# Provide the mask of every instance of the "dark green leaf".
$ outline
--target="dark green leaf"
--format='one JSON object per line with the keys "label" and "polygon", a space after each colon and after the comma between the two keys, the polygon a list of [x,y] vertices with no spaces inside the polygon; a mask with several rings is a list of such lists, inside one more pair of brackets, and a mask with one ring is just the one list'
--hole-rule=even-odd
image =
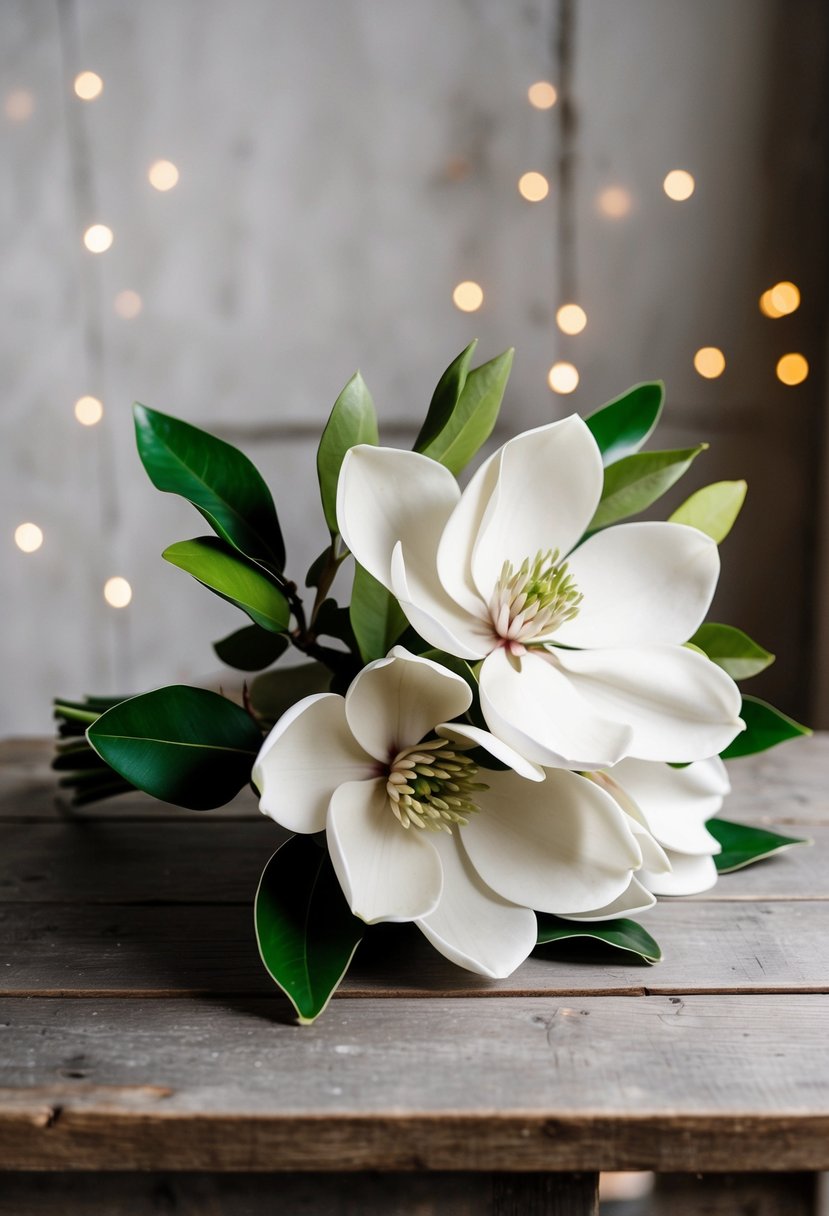
{"label": "dark green leaf", "polygon": [[697,455],[707,448],[708,444],[701,444],[693,448],[679,450],[639,453],[624,457],[606,468],[601,499],[588,530],[592,532],[643,511],[658,499],[686,472]]}
{"label": "dark green leaf", "polygon": [[106,712],[86,732],[91,746],[125,781],[161,800],[192,809],[208,809],[225,804],[250,780],[251,769],[262,742],[262,732],[244,710],[214,692],[182,686],[170,686],[131,698]]}
{"label": "dark green leaf", "polygon": [[259,716],[270,722],[275,722],[294,704],[305,697],[329,691],[332,673],[321,663],[313,662],[291,667],[284,667],[264,673],[253,680],[249,692],[251,705]]}
{"label": "dark green leaf", "polygon": [[351,626],[349,609],[338,605],[334,599],[329,598],[323,601],[316,613],[313,623],[314,632],[319,636],[325,636],[339,639],[355,652],[359,648]]}
{"label": "dark green leaf", "polygon": [[355,562],[355,573],[350,606],[350,621],[364,664],[384,657],[407,627],[407,621],[395,598],[359,564]]}
{"label": "dark green leaf", "polygon": [[456,404],[439,433],[423,446],[415,448],[447,467],[454,474],[458,475],[486,441],[495,426],[512,364],[514,351],[510,350],[468,373]]}
{"label": "dark green leaf", "polygon": [[602,454],[604,464],[608,465],[640,449],[653,431],[660,416],[664,399],[664,384],[660,382],[647,382],[635,386],[585,419],[587,425],[593,435]]}
{"label": "dark green leaf", "polygon": [[788,837],[772,831],[735,823],[717,818],[708,820],[706,827],[722,846],[722,852],[713,858],[719,873],[726,873],[737,870],[777,853],[799,845],[809,845],[813,843],[810,839]]}
{"label": "dark green leaf", "polygon": [[213,537],[205,537],[176,543],[168,547],[162,555],[165,560],[190,574],[205,586],[239,607],[262,629],[278,633],[286,631],[291,617],[287,599],[268,574],[257,564],[245,558],[224,541]]}
{"label": "dark green leaf", "polygon": [[762,671],[773,663],[775,656],[760,646],[738,628],[715,623],[707,623],[702,625],[690,642],[736,680],[748,679]]}
{"label": "dark green leaf", "polygon": [[267,971],[293,1004],[300,1024],[310,1024],[322,1013],[345,974],[366,929],[365,923],[353,916],[343,895],[327,852],[306,836],[295,836],[278,849],[264,869],[255,898],[255,929],[260,955]]}
{"label": "dark green leaf", "polygon": [[747,484],[744,480],[713,483],[695,492],[669,517],[670,522],[692,526],[708,535],[718,544],[728,535],[740,512],[746,495]]}
{"label": "dark green leaf", "polygon": [[636,921],[624,918],[600,922],[577,922],[537,912],[538,928],[538,944],[543,945],[574,938],[589,938],[616,949],[636,955],[649,964],[661,961],[662,954],[658,945],[651,935]]}
{"label": "dark green leaf", "polygon": [[274,633],[255,624],[243,628],[213,644],[213,648],[220,660],[229,666],[242,671],[259,671],[272,665],[287,650],[288,642],[286,635]]}
{"label": "dark green leaf", "polygon": [[433,441],[437,439],[449,422],[465,385],[471,360],[478,343],[476,338],[453,360],[442,375],[434,391],[427,415],[415,442],[414,451],[424,452]]}
{"label": "dark green leaf", "polygon": [[761,752],[795,737],[812,734],[811,730],[807,728],[760,699],[743,694],[741,715],[747,726],[720,755],[726,760]]}
{"label": "dark green leaf", "polygon": [[284,545],[272,497],[263,479],[251,461],[235,447],[191,425],[137,403],[133,407],[139,455],[152,482],[160,490],[181,495],[196,507],[220,536],[248,557],[282,569],[285,561]]}
{"label": "dark green leaf", "polygon": [[336,401],[320,440],[317,455],[317,467],[323,510],[329,530],[334,536],[338,531],[336,511],[337,487],[340,470],[346,452],[353,446],[360,444],[377,444],[379,440],[375,408],[370,393],[358,371],[348,382]]}
{"label": "dark green leaf", "polygon": [[333,545],[328,545],[323,551],[312,563],[307,572],[305,582],[305,587],[318,587],[322,578],[328,569],[333,560]]}

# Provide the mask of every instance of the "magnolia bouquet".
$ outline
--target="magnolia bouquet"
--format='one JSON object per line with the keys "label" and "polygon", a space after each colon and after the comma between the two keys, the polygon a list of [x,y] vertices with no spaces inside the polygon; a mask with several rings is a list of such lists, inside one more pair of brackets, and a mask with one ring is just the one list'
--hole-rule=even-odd
{"label": "magnolia bouquet", "polygon": [[[451,962],[485,977],[507,977],[538,945],[584,935],[654,963],[660,948],[632,917],[662,897],[710,889],[720,873],[799,842],[717,818],[729,784],[723,760],[763,750],[806,729],[736,686],[774,658],[735,627],[704,622],[721,568],[718,548],[741,508],[746,483],[721,482],[697,491],[665,521],[629,522],[672,486],[705,448],[640,452],[662,412],[662,385],[640,384],[585,419],[574,415],[515,436],[480,464],[462,491],[456,479],[493,432],[510,370],[512,351],[472,370],[473,343],[444,371],[412,451],[380,447],[375,408],[359,373],[338,397],[318,446],[317,469],[328,542],[306,576],[307,598],[285,572],[285,548],[272,496],[251,462],[237,449],[184,422],[137,404],[134,408],[139,455],[155,487],[188,498],[216,534],[172,544],[162,556],[248,615],[251,623],[214,646],[222,661],[247,672],[270,668],[293,646],[308,661],[259,674],[238,702],[212,691],[175,685],[128,698],[56,702],[62,737],[56,762],[78,804],[134,788],[196,810],[223,805],[251,782],[262,811],[291,834],[265,865],[255,901],[255,929],[263,963],[306,1024],[320,1015],[372,925],[410,921]],[[343,564],[353,562],[350,604],[342,607],[330,593]]]}

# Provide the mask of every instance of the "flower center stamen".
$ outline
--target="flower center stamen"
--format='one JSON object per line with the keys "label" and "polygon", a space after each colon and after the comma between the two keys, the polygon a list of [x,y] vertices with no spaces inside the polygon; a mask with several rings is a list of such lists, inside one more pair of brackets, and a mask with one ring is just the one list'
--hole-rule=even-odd
{"label": "flower center stamen", "polygon": [[559,550],[538,551],[534,559],[525,559],[517,571],[511,562],[505,560],[490,602],[490,614],[495,633],[513,654],[522,654],[527,644],[537,639],[551,635],[563,624],[576,616],[583,598],[568,570],[567,562],[559,562]]}
{"label": "flower center stamen", "polygon": [[390,808],[402,826],[452,833],[452,825],[465,826],[469,817],[480,809],[474,799],[475,793],[488,789],[486,785],[475,782],[477,767],[460,746],[445,739],[435,738],[402,750],[390,762],[386,785]]}

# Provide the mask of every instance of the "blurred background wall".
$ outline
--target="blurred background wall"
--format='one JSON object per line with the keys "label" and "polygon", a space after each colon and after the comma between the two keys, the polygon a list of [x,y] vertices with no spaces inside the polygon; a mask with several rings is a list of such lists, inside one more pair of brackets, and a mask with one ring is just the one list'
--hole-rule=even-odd
{"label": "blurred background wall", "polygon": [[[751,488],[742,518],[722,548],[725,568],[712,619],[739,624],[780,657],[754,688],[787,710],[829,724],[826,629],[824,359],[826,330],[827,14],[821,0],[86,0],[3,0],[0,10],[0,256],[4,317],[0,332],[0,562],[3,653],[0,734],[48,731],[52,694],[133,693],[159,684],[216,677],[211,644],[245,619],[159,558],[166,544],[205,531],[193,509],[152,489],[135,454],[129,407],[134,398],[213,430],[251,454],[272,485],[297,582],[324,542],[313,461],[318,433],[339,390],[358,365],[373,391],[387,443],[412,440],[442,368],[476,335],[481,361],[515,344],[517,357],[497,437],[577,411],[588,413],[638,380],[663,378],[669,395],[658,447],[712,443],[668,502],[671,507],[702,483],[746,476]],[[581,333],[563,333],[556,310],[576,302],[587,316]],[[128,581],[133,597],[123,608],[105,602],[104,586],[114,576]],[[84,236],[96,224],[112,232],[110,248],[90,252]],[[456,286],[471,280],[483,294],[456,297]]]}

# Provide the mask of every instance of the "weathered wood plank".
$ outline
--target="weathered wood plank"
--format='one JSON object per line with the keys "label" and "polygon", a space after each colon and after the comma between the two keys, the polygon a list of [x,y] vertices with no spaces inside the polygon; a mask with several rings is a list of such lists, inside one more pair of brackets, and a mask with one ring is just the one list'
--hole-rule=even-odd
{"label": "weathered wood plank", "polygon": [[0,1031],[3,1044],[0,1102],[0,1162],[6,1169],[421,1170],[812,1170],[829,1166],[829,1061],[825,1049],[825,1001],[818,996],[784,996],[545,1000],[336,1002],[316,1026],[300,1029],[284,1024],[284,1006],[277,1001],[1,1000]]}
{"label": "weathered wood plank", "polygon": [[[67,823],[5,823],[3,827],[3,849],[0,855],[0,902],[126,903],[131,902],[250,902],[265,863],[286,834],[263,815],[248,823],[202,819],[194,812],[190,819],[165,822],[90,820]],[[816,847],[799,849],[723,878],[712,891],[693,898],[697,901],[726,900],[829,899],[829,870],[824,861],[829,843],[829,824],[807,828]]]}
{"label": "weathered wood plank", "polygon": [[[385,949],[372,949],[372,937],[357,956],[340,992],[350,997],[626,994],[829,992],[829,902],[702,903],[662,901],[644,920],[663,948],[665,960],[653,968],[611,951],[598,958],[584,943],[542,948],[506,980],[485,980],[448,963],[413,927],[399,926],[378,933]],[[0,904],[0,939],[3,943],[0,988],[1,995],[110,995],[178,996],[217,993],[273,995],[275,990],[258,957],[249,906],[129,906]]]}
{"label": "weathered wood plank", "polygon": [[[722,811],[724,818],[761,825],[790,824],[805,825],[829,823],[829,731],[811,737],[794,740],[784,746],[759,755],[732,762],[728,765],[733,790]],[[192,814],[139,794],[117,798],[71,812],[60,801],[56,774],[48,767],[54,749],[51,739],[0,739],[0,820],[50,820],[70,816],[79,819],[181,818],[192,821]],[[246,790],[232,804],[211,812],[199,812],[198,819],[249,817],[258,820],[255,797]]]}
{"label": "weathered wood plank", "polygon": [[655,1181],[655,1188],[648,1207],[648,1216],[776,1216],[818,1216],[816,1205],[816,1175],[807,1173],[792,1174],[658,1175]]}

